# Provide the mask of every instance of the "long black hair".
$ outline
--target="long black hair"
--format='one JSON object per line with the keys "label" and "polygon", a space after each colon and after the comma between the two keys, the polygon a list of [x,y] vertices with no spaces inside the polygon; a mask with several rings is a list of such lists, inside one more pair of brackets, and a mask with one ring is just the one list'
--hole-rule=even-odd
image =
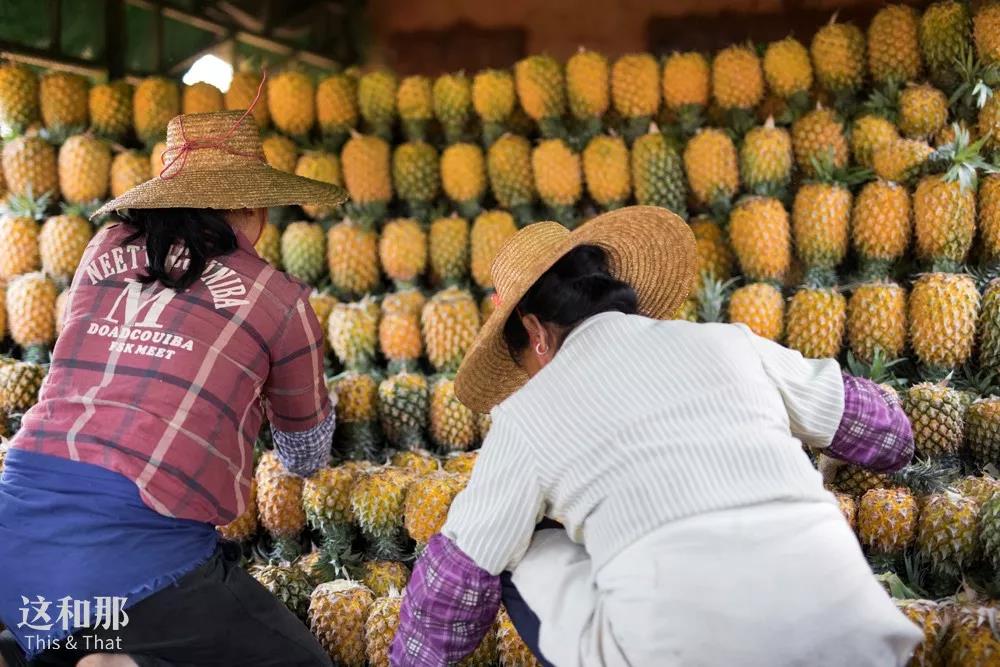
{"label": "long black hair", "polygon": [[561,330],[561,339],[583,321],[594,315],[605,312],[637,313],[638,299],[633,287],[613,277],[608,270],[606,253],[598,246],[582,245],[567,253],[536,281],[520,301],[518,307],[505,324],[503,336],[511,355],[516,358],[529,344],[529,337],[520,317],[533,314],[543,323],[554,325]]}
{"label": "long black hair", "polygon": [[[123,221],[133,232],[122,245],[145,239],[149,271],[138,279],[144,284],[158,282],[166,287],[180,291],[187,289],[200,277],[211,259],[233,252],[237,247],[236,234],[226,220],[222,211],[211,209],[177,208],[129,210]],[[171,250],[175,246],[186,247],[189,264],[179,276],[172,275],[166,263]]]}

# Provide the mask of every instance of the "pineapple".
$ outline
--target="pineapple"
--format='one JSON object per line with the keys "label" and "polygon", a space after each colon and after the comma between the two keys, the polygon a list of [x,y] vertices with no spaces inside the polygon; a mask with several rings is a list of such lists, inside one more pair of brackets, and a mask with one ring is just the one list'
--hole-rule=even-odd
{"label": "pineapple", "polygon": [[994,2],[982,3],[973,18],[974,30],[974,37],[980,61],[989,64],[1000,64],[1000,5]]}
{"label": "pineapple", "polygon": [[112,197],[118,197],[134,187],[141,184],[150,179],[150,161],[147,156],[137,151],[126,150],[115,156],[111,163],[110,186]]}
{"label": "pineapple", "polygon": [[918,519],[918,507],[917,502],[911,493],[903,488],[887,489],[880,488],[866,491],[860,499],[858,517],[858,525],[861,542],[876,555],[893,557],[899,555],[908,548],[916,536]]}
{"label": "pineapple", "polygon": [[948,370],[963,364],[970,358],[975,338],[980,297],[973,279],[966,275],[943,273],[930,273],[922,275],[914,282],[910,297],[908,318],[910,325],[909,337],[913,351],[922,363],[932,369]]}
{"label": "pineapple", "polygon": [[850,23],[836,23],[836,13],[829,23],[818,30],[812,39],[810,50],[817,81],[824,88],[835,95],[853,94],[861,87],[865,74],[865,38],[860,29]]}
{"label": "pineapple", "polygon": [[307,523],[324,538],[321,559],[326,562],[314,569],[321,570],[328,564],[335,568],[333,572],[319,572],[324,576],[342,574],[335,569],[340,563],[341,556],[350,548],[353,535],[354,514],[351,503],[351,493],[359,475],[358,471],[346,466],[321,468],[304,481],[302,491],[302,503]]}
{"label": "pineapple", "polygon": [[631,175],[629,165],[629,151],[623,140],[618,137],[600,135],[594,137],[587,145],[582,154],[582,166],[588,192],[593,200],[603,208],[609,210],[621,207],[631,196]]}
{"label": "pineapple", "polygon": [[24,360],[33,361],[44,358],[44,350],[50,347],[55,339],[55,304],[57,296],[57,289],[54,283],[41,273],[29,273],[17,277],[8,284],[6,295],[6,307],[9,333],[14,342],[24,349]]}
{"label": "pineapple", "polygon": [[[367,224],[346,219],[330,228],[326,239],[327,256],[327,267],[334,290],[343,298],[358,298],[376,290],[380,282],[380,273],[378,243],[378,237]],[[310,266],[317,248],[322,252],[323,242],[309,248],[310,256]]]}
{"label": "pineapple", "polygon": [[493,628],[486,635],[478,647],[472,653],[459,663],[457,663],[458,667],[492,667],[497,664],[498,660],[497,631],[495,622]]}
{"label": "pineapple", "polygon": [[889,359],[895,359],[901,356],[905,347],[907,330],[906,313],[906,291],[896,283],[888,281],[874,281],[862,284],[856,287],[848,302],[847,321],[847,334],[850,348],[855,356],[865,362],[872,362],[877,350],[882,350]]}
{"label": "pineapple", "polygon": [[25,65],[13,62],[0,64],[0,132],[5,138],[22,133],[39,118],[39,81],[34,71]]}
{"label": "pineapple", "polygon": [[93,228],[85,218],[71,211],[66,214],[49,218],[44,224],[38,237],[38,251],[44,272],[63,287],[68,286],[92,237]]}
{"label": "pineapple", "polygon": [[917,175],[934,152],[932,147],[923,140],[894,139],[876,148],[872,156],[872,166],[876,175],[882,180],[906,184]]}
{"label": "pineapple", "polygon": [[[298,158],[294,174],[326,183],[334,184],[340,186],[344,184],[339,160],[335,154],[323,151],[307,151]],[[302,204],[303,211],[312,219],[321,219],[327,217],[333,212],[333,208],[307,204]]]}
{"label": "pineapple", "polygon": [[41,78],[39,90],[39,100],[42,119],[47,129],[60,139],[83,130],[88,124],[88,83],[81,75],[54,70],[48,72]]}
{"label": "pineapple", "polygon": [[788,306],[786,322],[786,342],[787,346],[798,351],[807,358],[836,358],[839,354],[842,346],[846,320],[846,300],[836,289],[817,287],[804,287],[793,295]]}
{"label": "pineapple", "polygon": [[135,89],[133,97],[133,125],[140,140],[150,146],[165,138],[168,121],[180,113],[180,93],[176,83],[165,78],[156,76],[143,79]]}
{"label": "pineapple", "polygon": [[255,71],[246,70],[235,72],[229,88],[224,95],[224,109],[229,110],[245,110],[250,108],[260,91],[260,98],[253,108],[251,113],[260,129],[266,129],[270,123],[270,117],[267,96],[267,87],[261,88],[262,75]]}
{"label": "pineapple", "polygon": [[714,101],[724,110],[749,110],[757,106],[763,98],[764,90],[764,78],[760,60],[753,49],[746,46],[734,45],[723,49],[715,55],[712,65],[712,92]]}
{"label": "pineapple", "polygon": [[751,281],[781,281],[789,269],[791,259],[790,236],[788,214],[779,200],[765,197],[750,197],[739,202],[732,212],[729,233],[733,250],[747,279]]}
{"label": "pineapple", "polygon": [[407,450],[397,452],[390,457],[390,464],[394,467],[410,471],[414,473],[418,478],[439,471],[440,467],[438,460],[429,452],[422,449],[416,450]]}
{"label": "pineapple", "polygon": [[900,600],[896,599],[897,606],[910,621],[920,627],[924,634],[924,641],[916,648],[909,664],[913,667],[934,667],[940,664],[940,647],[945,636],[946,624],[942,608],[938,603],[928,600]]}
{"label": "pineapple", "polygon": [[958,392],[943,385],[928,382],[915,385],[907,391],[903,405],[912,425],[916,454],[923,458],[936,459],[956,455],[962,442],[964,427],[962,400]]}
{"label": "pineapple", "polygon": [[328,322],[328,334],[331,347],[337,357],[346,369],[364,371],[371,367],[375,357],[378,326],[377,313],[372,310],[368,301],[336,304],[332,310]]}
{"label": "pineapple", "polygon": [[684,150],[683,157],[684,166],[690,189],[696,203],[703,207],[724,208],[739,189],[740,183],[736,148],[728,135],[721,130],[713,128],[701,130],[689,140]]}
{"label": "pineapple", "polygon": [[767,283],[751,283],[733,291],[729,298],[728,316],[730,322],[747,325],[758,336],[775,341],[781,341],[785,330],[785,301],[776,287]]}
{"label": "pineapple", "polygon": [[[981,513],[985,510],[985,506],[993,496],[1000,492],[1000,481],[989,476],[978,477],[974,476],[967,476],[958,481],[954,486],[954,489],[964,496],[975,500],[979,505],[981,509]],[[966,416],[967,428],[971,428],[969,425],[969,415],[967,411]],[[996,404],[1000,407],[1000,401]]]}
{"label": "pineapple", "polygon": [[792,128],[792,141],[798,167],[807,177],[816,177],[819,169],[827,166],[831,169],[841,169],[846,167],[848,159],[848,145],[842,122],[835,112],[821,107],[817,108],[796,121]]}
{"label": "pineapple", "polygon": [[690,222],[696,242],[697,264],[697,272],[699,276],[706,276],[712,280],[726,281],[732,276],[733,266],[733,253],[720,226],[708,216],[699,216]]}
{"label": "pineapple", "polygon": [[303,479],[286,471],[273,451],[265,451],[262,455],[255,474],[258,492],[257,501],[260,523],[275,541],[275,553],[281,560],[293,560],[299,553],[297,539],[305,527],[306,519],[302,504]]}
{"label": "pineapple", "polygon": [[894,262],[901,258],[908,248],[912,232],[912,219],[909,195],[904,187],[888,181],[874,181],[865,185],[857,197],[852,211],[851,230],[853,244],[861,258],[863,269],[869,275],[885,274]]}
{"label": "pineapple", "polygon": [[390,444],[399,449],[421,449],[424,442],[424,431],[428,422],[429,398],[429,390],[426,378],[418,373],[403,372],[394,375],[381,382],[378,388],[378,411],[383,430]]}
{"label": "pineapple", "polygon": [[99,136],[112,140],[121,140],[126,136],[132,127],[133,117],[133,87],[125,81],[120,80],[93,86],[90,90],[88,97],[89,116],[91,121],[91,127]]}
{"label": "pineapple", "polygon": [[932,81],[936,85],[945,89],[950,89],[959,82],[957,64],[969,45],[970,19],[968,9],[965,3],[954,0],[943,0],[932,4],[925,9],[920,21],[918,34],[921,52]]}
{"label": "pineapple", "polygon": [[522,108],[538,125],[544,137],[552,138],[563,135],[561,117],[566,113],[567,101],[563,68],[554,58],[544,55],[533,55],[517,62],[514,69],[516,91]]}
{"label": "pineapple", "polygon": [[611,97],[615,111],[626,121],[625,136],[631,140],[645,133],[652,118],[659,111],[661,92],[660,70],[657,60],[648,53],[625,54],[617,59],[611,71]]}
{"label": "pineapple", "polygon": [[225,108],[225,104],[222,92],[212,84],[205,82],[198,82],[191,85],[187,85],[183,87],[181,102],[182,113],[187,114],[216,112],[221,111]]}
{"label": "pineapple", "polygon": [[255,479],[251,479],[250,490],[245,511],[230,523],[216,528],[221,538],[229,541],[243,543],[252,541],[255,537],[258,529],[257,498],[257,485]]}
{"label": "pineapple", "polygon": [[71,204],[81,204],[104,198],[108,191],[111,169],[111,149],[102,141],[86,134],[79,134],[68,138],[59,150],[59,188],[65,200]]}
{"label": "pineapple", "polygon": [[36,271],[41,267],[38,237],[40,232],[38,223],[31,215],[4,215],[0,220],[0,245],[4,250],[0,255],[0,279],[7,281],[19,275]]}
{"label": "pineapple", "polygon": [[848,464],[839,468],[833,481],[833,488],[838,492],[857,497],[872,489],[879,488],[885,488],[890,485],[888,478],[884,475],[877,474],[858,466]]}
{"label": "pineapple", "polygon": [[393,195],[390,164],[390,147],[386,141],[375,135],[361,135],[355,133],[346,143],[341,154],[341,159],[345,183],[351,198],[351,205],[357,212],[358,216],[366,221],[373,221],[382,218],[386,208]]}
{"label": "pineapple", "polygon": [[301,620],[306,619],[309,605],[309,597],[313,587],[305,573],[298,567],[288,564],[277,564],[256,566],[250,569],[249,573],[266,589],[277,598],[294,614]]}
{"label": "pineapple", "polygon": [[934,495],[926,500],[920,513],[916,543],[919,556],[929,565],[932,573],[946,577],[958,577],[965,568],[972,564],[977,555],[978,541],[978,505],[973,500],[948,492]]}
{"label": "pineapple", "polygon": [[289,173],[293,173],[297,165],[298,157],[298,150],[296,145],[291,139],[277,134],[271,134],[263,139],[262,146],[266,162],[273,168]]}
{"label": "pineapple", "polygon": [[808,104],[809,92],[813,85],[814,74],[808,51],[800,42],[792,37],[788,37],[768,45],[763,58],[763,69],[768,86],[774,93],[791,102],[801,109]]}
{"label": "pineapple", "polygon": [[[466,475],[470,475],[474,467],[478,455],[478,451],[454,453],[446,458],[443,467],[446,472],[456,473]],[[489,419],[489,415],[476,415],[481,422],[483,418]],[[481,423],[480,425],[480,438],[485,437]]]}
{"label": "pineapple", "polygon": [[691,134],[700,126],[702,113],[709,105],[711,82],[711,66],[702,54],[697,52],[675,53],[666,58],[663,65],[661,81],[662,93],[665,107],[678,117],[679,125],[686,134]]}
{"label": "pineapple", "polygon": [[[649,133],[637,139],[633,144],[631,152],[631,170],[634,183],[635,197],[638,204],[664,207],[682,216],[687,216],[686,200],[687,191],[681,159],[677,152],[664,136],[652,126]],[[732,173],[726,173],[722,179],[732,179]]]}
{"label": "pineapple", "polygon": [[1000,95],[996,94],[990,96],[980,110],[978,117],[978,133],[985,138],[986,144],[989,148],[995,152],[1000,150]]}
{"label": "pineapple", "polygon": [[359,118],[356,81],[350,76],[343,74],[332,74],[322,79],[316,87],[315,103],[316,109],[316,120],[325,139],[331,143],[331,147],[339,148],[352,130],[356,128]]}
{"label": "pineapple", "polygon": [[374,560],[365,562],[362,582],[378,597],[385,597],[404,590],[409,580],[410,571],[405,563],[397,561]]}
{"label": "pineapple", "polygon": [[900,138],[897,128],[889,119],[873,114],[866,114],[856,118],[853,122],[850,140],[851,150],[854,160],[859,166],[866,168],[873,168],[875,152]]}
{"label": "pineapple", "polygon": [[457,288],[448,288],[434,295],[424,307],[421,316],[421,324],[428,359],[438,372],[455,372],[475,338],[480,326],[479,311],[478,305],[468,292]]}
{"label": "pineapple", "polygon": [[405,517],[404,524],[407,532],[418,545],[425,546],[433,536],[440,531],[446,520],[451,503],[464,486],[461,476],[442,471],[429,474],[413,482],[407,490],[404,512]]}
{"label": "pineapple", "polygon": [[2,168],[9,194],[31,197],[37,197],[48,193],[52,199],[59,199],[59,185],[56,152],[52,145],[37,136],[22,136],[6,142],[3,147],[2,156]]}
{"label": "pineapple", "polygon": [[398,83],[396,75],[387,70],[379,69],[363,75],[358,82],[358,99],[360,115],[365,121],[369,132],[387,141],[391,139],[392,127],[396,117],[396,98]]}
{"label": "pineapple", "polygon": [[379,444],[379,438],[376,431],[378,403],[378,384],[372,375],[348,371],[337,376],[331,384],[331,391],[337,395],[336,409],[337,427],[335,434],[335,441],[338,451],[343,451],[351,460],[363,460],[373,458]]}
{"label": "pineapple", "polygon": [[283,266],[281,256],[281,247],[280,243],[281,233],[277,226],[272,223],[268,222],[262,228],[260,236],[255,245],[255,249],[258,255],[274,268],[280,270]]}
{"label": "pineapple", "polygon": [[[995,571],[1000,570],[1000,494],[994,494],[983,503],[980,518],[980,529],[983,552],[989,564]],[[994,457],[994,465],[999,458]]]}
{"label": "pineapple", "polygon": [[901,131],[907,138],[927,138],[932,137],[942,130],[947,123],[949,110],[947,98],[943,92],[927,84],[907,86],[899,95],[899,117],[898,124]]}
{"label": "pineapple", "polygon": [[978,224],[981,234],[983,258],[987,263],[1000,259],[1000,174],[990,174],[985,176],[980,180],[978,192]]}
{"label": "pineapple", "polygon": [[308,284],[315,284],[324,274],[325,237],[321,225],[314,223],[300,221],[289,223],[281,237],[281,256],[286,271],[296,279]]}
{"label": "pineapple", "polygon": [[362,584],[346,579],[321,584],[310,594],[308,615],[311,630],[336,665],[344,667],[366,667],[365,626],[369,611],[375,599],[371,591]]}
{"label": "pineapple", "polygon": [[541,667],[537,659],[528,648],[518,633],[505,609],[501,608],[497,624],[497,648],[499,656],[499,663],[501,667]]}
{"label": "pineapple", "polygon": [[442,189],[462,215],[469,217],[477,215],[481,209],[480,203],[486,192],[486,161],[482,150],[477,145],[469,143],[457,143],[449,146],[442,152],[440,163],[441,181]]}
{"label": "pineapple", "polygon": [[379,254],[382,266],[387,276],[395,282],[397,289],[404,289],[414,286],[426,269],[428,253],[426,233],[416,220],[407,218],[400,218],[388,222],[383,228],[379,243]]}
{"label": "pineapple", "polygon": [[432,440],[439,449],[444,452],[463,451],[470,449],[478,439],[478,431],[475,414],[456,398],[454,380],[446,376],[435,381],[431,388],[429,422],[429,432]]}
{"label": "pineapple", "polygon": [[918,37],[919,15],[915,9],[906,5],[899,4],[882,7],[874,16],[869,25],[867,37],[868,54],[868,69],[876,84],[883,85],[893,82],[905,82],[919,79],[923,68]]}
{"label": "pineapple", "polygon": [[952,611],[943,651],[948,667],[989,667],[995,664],[1000,656],[1000,631],[998,627],[997,610],[995,606],[991,607],[974,605],[963,605]]}
{"label": "pineapple", "polygon": [[389,560],[399,560],[404,533],[405,503],[408,490],[417,477],[412,471],[396,468],[381,468],[361,475],[354,486],[351,495],[351,502],[355,517],[362,533],[368,541],[372,554],[376,559]]}
{"label": "pineapple", "polygon": [[438,151],[428,143],[419,141],[400,144],[395,149],[392,160],[392,178],[394,188],[398,196],[406,202],[411,216],[423,219],[428,217],[430,208],[440,189],[440,173]]}
{"label": "pineapple", "polygon": [[857,524],[858,514],[858,504],[854,498],[846,494],[840,493],[835,493],[838,505],[840,510],[851,529],[856,532],[858,528]]}
{"label": "pineapple", "polygon": [[532,169],[535,180],[535,187],[541,200],[547,205],[553,218],[567,225],[572,226],[575,205],[582,193],[582,173],[580,156],[561,139],[551,139],[540,142],[532,151]]}
{"label": "pineapple", "polygon": [[[982,297],[982,308],[980,316],[979,347],[978,358],[981,368],[988,373],[1000,372],[1000,281],[995,279],[987,285]],[[0,270],[0,277],[4,276]]]}
{"label": "pineapple", "polygon": [[[592,137],[598,134],[601,128],[601,119],[609,109],[611,98],[611,74],[607,60],[601,53],[581,48],[566,62],[566,87],[570,112],[581,126],[582,137]],[[655,83],[659,88],[659,80]]]}
{"label": "pineapple", "polygon": [[424,76],[415,75],[404,78],[401,82],[396,92],[396,104],[405,135],[409,141],[425,141],[427,137],[427,129],[434,116],[434,107],[431,80]]}
{"label": "pineapple", "polygon": [[377,598],[371,606],[366,623],[366,653],[369,667],[390,667],[390,661],[389,657],[391,646],[398,628],[402,597],[397,592],[388,596]]}
{"label": "pineapple", "polygon": [[308,297],[309,302],[323,333],[326,351],[330,352],[330,344],[328,334],[328,325],[330,315],[334,307],[338,302],[336,298],[329,294],[315,290]]}
{"label": "pineapple", "polygon": [[[419,360],[423,353],[423,345],[419,314],[391,308],[389,298],[401,293],[387,296],[383,304],[382,316],[379,322],[379,340],[381,349],[388,362],[388,371],[394,373],[406,370],[413,370],[417,368]],[[423,295],[413,290],[412,293],[424,299]]]}
{"label": "pineapple", "polygon": [[988,397],[973,402],[967,409],[964,416],[966,424],[965,437],[969,452],[979,466],[1000,465],[1000,399],[993,397]]}
{"label": "pineapple", "polygon": [[164,159],[167,150],[167,146],[166,142],[157,142],[151,150],[150,157],[150,173],[155,176],[161,175],[167,163]]}
{"label": "pineapple", "polygon": [[36,363],[26,361],[0,364],[0,412],[8,416],[23,413],[33,406],[38,401],[38,394],[46,374],[45,367]]}
{"label": "pineapple", "polygon": [[793,155],[791,137],[787,130],[775,127],[773,118],[769,118],[763,126],[756,127],[747,133],[740,148],[740,174],[748,190],[755,194],[776,196],[783,192],[790,180],[793,163]]}
{"label": "pineapple", "polygon": [[472,104],[482,123],[483,143],[488,147],[506,131],[506,125],[512,114],[516,101],[516,95],[513,77],[507,70],[488,69],[475,74],[472,85]]}
{"label": "pineapple", "polygon": [[531,217],[531,205],[534,199],[535,193],[531,146],[526,138],[512,134],[505,134],[490,146],[487,156],[487,168],[492,191],[499,205],[513,212],[518,219],[527,222]]}
{"label": "pineapple", "polygon": [[849,189],[836,182],[810,182],[802,185],[796,193],[792,211],[792,234],[798,257],[805,265],[808,272],[829,275],[844,260],[848,247],[852,197]]}
{"label": "pineapple", "polygon": [[274,125],[280,132],[295,138],[304,138],[309,134],[316,120],[315,87],[313,80],[309,75],[296,69],[288,69],[269,78],[267,85],[267,104],[269,115]]}
{"label": "pineapple", "polygon": [[436,219],[430,226],[428,247],[431,279],[434,284],[440,286],[454,286],[463,282],[468,277],[470,261],[470,226],[467,220],[456,216]]}
{"label": "pineapple", "polygon": [[471,268],[472,276],[478,286],[484,289],[490,289],[494,287],[491,274],[491,266],[498,251],[517,231],[517,227],[512,216],[505,211],[495,210],[482,213],[474,222],[470,236],[471,260]]}
{"label": "pineapple", "polygon": [[975,231],[976,206],[974,189],[964,187],[959,181],[948,181],[944,176],[927,176],[920,181],[913,196],[913,205],[916,255],[923,260],[931,262],[938,269],[952,270],[964,263],[972,244]]}
{"label": "pineapple", "polygon": [[433,104],[435,116],[443,127],[446,143],[455,143],[462,140],[466,127],[472,114],[472,98],[471,85],[467,77],[462,73],[440,75],[436,80],[433,87]]}

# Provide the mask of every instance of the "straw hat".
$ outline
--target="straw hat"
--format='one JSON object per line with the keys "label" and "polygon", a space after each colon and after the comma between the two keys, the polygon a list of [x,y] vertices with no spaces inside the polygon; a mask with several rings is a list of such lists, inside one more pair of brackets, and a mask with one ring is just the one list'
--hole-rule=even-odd
{"label": "straw hat", "polygon": [[346,192],[338,186],[273,169],[266,163],[257,125],[248,112],[225,111],[207,113],[180,115],[170,120],[167,130],[167,147],[163,156],[165,166],[159,175],[133,188],[101,207],[94,215],[125,209],[160,208],[183,208],[240,209],[305,204],[335,206],[346,200]]}
{"label": "straw hat", "polygon": [[541,222],[524,227],[500,249],[492,265],[491,271],[499,303],[482,328],[460,367],[456,380],[456,393],[461,402],[474,411],[486,413],[522,386],[529,378],[513,360],[503,339],[503,330],[508,319],[531,286],[561,258],[576,247],[590,244],[602,248],[607,255],[609,271],[614,277],[631,285],[638,295],[638,313],[656,319],[671,318],[688,296],[695,278],[696,254],[694,237],[688,225],[677,215],[665,209],[651,206],[631,206],[600,215],[571,232],[556,222]]}

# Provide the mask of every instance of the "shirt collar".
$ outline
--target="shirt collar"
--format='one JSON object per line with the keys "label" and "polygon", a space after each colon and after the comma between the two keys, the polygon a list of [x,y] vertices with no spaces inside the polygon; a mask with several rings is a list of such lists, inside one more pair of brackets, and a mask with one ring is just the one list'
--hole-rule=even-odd
{"label": "shirt collar", "polygon": [[257,253],[253,243],[252,244],[248,237],[235,227],[230,227],[232,228],[237,240],[237,247],[241,250],[256,255]]}
{"label": "shirt collar", "polygon": [[564,349],[568,344],[586,330],[591,327],[596,323],[617,317],[625,317],[623,313],[616,311],[607,311],[591,316],[582,322],[567,335],[560,347]]}

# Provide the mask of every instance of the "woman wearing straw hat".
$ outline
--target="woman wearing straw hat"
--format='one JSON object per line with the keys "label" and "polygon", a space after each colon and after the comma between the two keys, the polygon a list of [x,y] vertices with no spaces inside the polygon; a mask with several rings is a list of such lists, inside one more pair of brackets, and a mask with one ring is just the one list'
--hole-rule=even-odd
{"label": "woman wearing straw hat", "polygon": [[72,284],[65,320],[39,400],[26,415],[7,456],[0,489],[0,616],[8,629],[0,646],[1,663],[56,665],[330,665],[327,655],[299,620],[237,565],[233,549],[220,547],[214,526],[228,523],[248,508],[255,441],[265,413],[271,424],[277,456],[290,474],[307,475],[327,462],[334,425],[333,409],[322,378],[322,335],[303,286],[267,265],[253,250],[270,206],[308,203],[334,207],[345,198],[340,188],[270,169],[264,161],[256,125],[244,112],[222,112],[175,117],[169,124],[164,171],[104,206],[103,211],[125,210],[125,222],[100,231],[88,247]]}
{"label": "woman wearing straw hat", "polygon": [[[457,378],[458,397],[474,411],[491,411],[493,423],[467,489],[456,498],[441,535],[434,538],[416,565],[404,599],[392,651],[393,665],[444,665],[468,655],[492,627],[501,598],[523,638],[544,663],[565,667],[581,665],[902,666],[922,634],[898,612],[875,580],[846,521],[802,449],[803,444],[882,472],[907,464],[914,450],[909,425],[897,402],[869,382],[843,375],[836,361],[806,359],[739,326],[665,321],[686,298],[694,275],[694,242],[688,227],[674,214],[654,207],[633,207],[607,213],[571,232],[554,223],[537,223],[522,230],[502,248],[492,267],[497,305],[462,365]],[[536,523],[545,515],[560,522]]]}

